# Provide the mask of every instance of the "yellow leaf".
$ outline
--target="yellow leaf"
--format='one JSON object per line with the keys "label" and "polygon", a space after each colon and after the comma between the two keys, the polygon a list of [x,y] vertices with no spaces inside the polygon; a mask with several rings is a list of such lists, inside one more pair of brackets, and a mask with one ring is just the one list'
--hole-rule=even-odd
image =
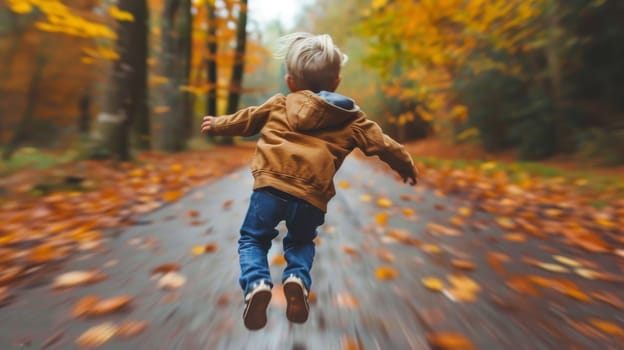
{"label": "yellow leaf", "polygon": [[370,195],[364,194],[359,196],[360,200],[360,201],[365,202],[369,202],[373,199],[372,198]]}
{"label": "yellow leaf", "polygon": [[499,226],[500,226],[505,229],[512,230],[516,228],[516,224],[511,218],[505,217],[497,217],[495,220]]}
{"label": "yellow leaf", "polygon": [[117,6],[112,6],[110,7],[109,8],[109,13],[111,16],[119,21],[126,21],[130,22],[134,21],[134,17],[132,13],[125,11],[120,10]]}
{"label": "yellow leaf", "polygon": [[183,193],[180,191],[168,191],[164,193],[163,198],[165,201],[172,202],[177,200],[181,197]]}
{"label": "yellow leaf", "polygon": [[563,273],[565,273],[570,272],[566,268],[560,265],[547,263],[539,262],[535,265],[545,270],[552,272]]}
{"label": "yellow leaf", "polygon": [[558,255],[554,255],[553,258],[553,259],[562,264],[565,265],[572,267],[581,267],[582,265],[576,261],[567,257]]}
{"label": "yellow leaf", "polygon": [[351,188],[350,187],[350,183],[346,181],[340,181],[338,184],[339,187],[345,189]]}
{"label": "yellow leaf", "polygon": [[409,217],[413,217],[414,215],[414,210],[410,208],[402,208],[401,211],[404,216]]}
{"label": "yellow leaf", "polygon": [[441,250],[437,245],[429,244],[423,244],[421,247],[422,250],[429,253],[440,253],[441,251]]}
{"label": "yellow leaf", "polygon": [[444,289],[444,284],[440,279],[433,277],[428,277],[421,279],[421,281],[425,287],[429,289],[434,291],[438,291],[438,292]]}
{"label": "yellow leaf", "polygon": [[205,253],[205,247],[201,245],[196,245],[192,247],[191,251],[193,255],[201,255]]}
{"label": "yellow leaf", "polygon": [[388,208],[392,206],[392,201],[386,198],[381,198],[377,200],[377,205],[380,207],[384,208]]}
{"label": "yellow leaf", "polygon": [[589,269],[581,268],[577,268],[573,271],[575,271],[575,273],[584,278],[592,280],[597,278],[599,275],[600,274],[596,271]]}
{"label": "yellow leaf", "polygon": [[468,216],[472,215],[472,213],[471,209],[466,207],[461,207],[458,212],[462,216],[468,217]]}
{"label": "yellow leaf", "polygon": [[12,0],[14,1],[9,1],[10,10],[18,14],[25,14],[30,13],[33,9],[32,5],[27,1]]}

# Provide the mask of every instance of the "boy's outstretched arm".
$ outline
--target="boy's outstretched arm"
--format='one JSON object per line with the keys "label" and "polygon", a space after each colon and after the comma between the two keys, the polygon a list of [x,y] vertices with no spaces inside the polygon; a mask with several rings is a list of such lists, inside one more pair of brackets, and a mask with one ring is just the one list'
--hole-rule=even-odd
{"label": "boy's outstretched arm", "polygon": [[354,136],[357,147],[361,149],[366,156],[372,156],[376,155],[398,173],[405,183],[412,185],[416,185],[418,172],[414,165],[412,158],[402,145],[398,143],[383,132],[379,125],[373,121],[369,120],[363,115],[354,123],[355,132]]}
{"label": "boy's outstretched arm", "polygon": [[260,106],[249,107],[232,114],[218,117],[212,116],[205,116],[202,121],[201,128],[201,133],[210,133],[215,135],[230,136],[251,136],[258,133],[266,121],[272,108],[275,104],[277,98],[281,95],[275,95]]}

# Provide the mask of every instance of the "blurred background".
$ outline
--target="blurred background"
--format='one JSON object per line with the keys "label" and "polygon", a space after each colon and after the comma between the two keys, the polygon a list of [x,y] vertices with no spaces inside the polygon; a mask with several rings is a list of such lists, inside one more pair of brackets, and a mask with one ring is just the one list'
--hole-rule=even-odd
{"label": "blurred background", "polygon": [[327,0],[287,1],[250,0],[6,0],[0,6],[0,142],[3,173],[22,166],[84,158],[130,159],[134,151],[153,150],[176,152],[214,142],[233,142],[226,139],[204,139],[197,131],[202,116],[230,113],[243,106],[258,104],[277,92],[285,92],[283,64],[270,53],[279,36],[295,31],[330,34],[341,49],[350,56],[339,91],[351,97],[390,134],[402,142],[424,140],[443,148],[463,144],[480,154],[503,152],[518,160],[540,160],[555,156],[577,164],[616,165],[624,163],[624,68],[622,64],[624,32],[624,3],[616,0],[424,0],[420,1],[348,0],[334,2]]}

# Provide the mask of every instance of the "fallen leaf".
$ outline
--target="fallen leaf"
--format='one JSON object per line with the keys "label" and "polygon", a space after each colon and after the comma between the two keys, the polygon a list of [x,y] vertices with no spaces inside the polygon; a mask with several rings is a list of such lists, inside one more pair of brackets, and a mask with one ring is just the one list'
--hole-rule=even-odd
{"label": "fallen leaf", "polygon": [[384,226],[387,224],[388,220],[388,213],[384,212],[382,212],[375,215],[374,219],[377,223],[378,224]]}
{"label": "fallen leaf", "polygon": [[372,196],[365,194],[361,195],[360,194],[360,198],[359,196],[360,201],[364,202],[368,202],[372,201]]}
{"label": "fallen leaf", "polygon": [[173,202],[178,200],[182,197],[183,193],[184,192],[179,191],[171,190],[170,191],[166,191],[163,195],[163,200],[169,202]]}
{"label": "fallen leaf", "polygon": [[122,309],[129,305],[133,298],[130,296],[125,295],[121,296],[118,296],[105,299],[97,302],[87,314],[89,316],[99,316],[108,314]]}
{"label": "fallen leaf", "polygon": [[158,286],[163,289],[168,290],[174,290],[179,288],[183,286],[186,282],[186,278],[182,275],[175,272],[168,272],[161,277],[158,282]]}
{"label": "fallen leaf", "polygon": [[79,346],[89,348],[94,348],[102,345],[105,343],[115,335],[117,331],[117,326],[111,322],[107,322],[88,329],[78,338],[77,338],[76,342]]}
{"label": "fallen leaf", "polygon": [[384,198],[379,198],[376,203],[377,203],[378,206],[382,208],[387,208],[391,207],[393,203],[392,202],[390,199]]}
{"label": "fallen leaf", "polygon": [[343,336],[341,340],[341,346],[342,350],[363,350],[364,348],[360,341],[358,339],[348,336]]}
{"label": "fallen leaf", "polygon": [[358,251],[353,247],[351,246],[343,246],[342,249],[342,251],[346,254],[350,255],[355,256],[359,255]]}
{"label": "fallen leaf", "polygon": [[458,333],[452,332],[438,332],[434,333],[427,333],[427,339],[429,343],[434,349],[445,350],[474,350],[476,349],[472,343],[463,335]]}
{"label": "fallen leaf", "polygon": [[570,258],[564,257],[566,256],[555,255],[554,254],[553,259],[562,264],[565,265],[572,267],[581,267],[582,265],[578,262]]}
{"label": "fallen leaf", "polygon": [[124,337],[130,337],[135,336],[141,333],[146,329],[150,322],[144,321],[126,321],[118,326],[117,335]]}
{"label": "fallen leaf", "polygon": [[335,301],[336,305],[341,308],[351,309],[355,309],[359,308],[359,302],[358,298],[352,295],[345,293],[338,293],[336,296]]}
{"label": "fallen leaf", "polygon": [[181,267],[179,264],[173,263],[166,263],[158,266],[152,269],[151,273],[154,274],[166,274],[164,273],[179,271]]}
{"label": "fallen leaf", "polygon": [[443,281],[437,278],[433,277],[428,277],[421,279],[422,282],[425,287],[431,290],[439,292],[440,291],[444,289],[444,285]]}
{"label": "fallen leaf", "polygon": [[451,262],[451,264],[455,267],[459,269],[466,270],[473,270],[475,267],[474,263],[466,260],[453,259]]}
{"label": "fallen leaf", "polygon": [[461,235],[461,231],[457,230],[458,229],[448,227],[434,223],[430,223],[427,225],[427,229],[431,232],[435,234],[439,234],[449,236],[453,236],[453,237]]}
{"label": "fallen leaf", "polygon": [[271,263],[273,264],[271,265],[284,265],[286,264],[286,260],[283,254],[279,254],[274,256]]}
{"label": "fallen leaf", "polygon": [[613,336],[624,337],[624,329],[623,329],[618,325],[614,323],[600,319],[592,318],[591,320],[590,318],[590,323],[595,327],[608,334]]}
{"label": "fallen leaf", "polygon": [[509,241],[520,243],[526,242],[527,238],[524,234],[520,233],[508,233],[503,235],[503,238]]}
{"label": "fallen leaf", "polygon": [[226,200],[223,204],[222,206],[224,210],[226,210],[230,209],[233,203],[233,200]]}
{"label": "fallen leaf", "polygon": [[375,275],[377,279],[382,280],[388,280],[396,278],[398,276],[398,272],[395,268],[388,266],[379,266],[375,271]]}
{"label": "fallen leaf", "polygon": [[198,217],[200,213],[198,212],[200,211],[195,210],[191,210],[186,213],[186,216],[190,218],[194,218]]}
{"label": "fallen leaf", "polygon": [[401,211],[404,216],[409,218],[414,216],[415,214],[414,210],[411,208],[402,208]]}
{"label": "fallen leaf", "polygon": [[431,253],[436,254],[441,252],[441,248],[436,245],[430,244],[422,244],[421,247],[422,250],[428,253]]}
{"label": "fallen leaf", "polygon": [[598,300],[608,304],[612,306],[621,310],[624,310],[624,301],[614,294],[607,292],[592,292],[591,295]]}
{"label": "fallen leaf", "polygon": [[599,275],[600,274],[596,271],[589,269],[581,268],[578,268],[574,269],[574,272],[580,276],[591,280],[597,279],[597,278]]}
{"label": "fallen leaf", "polygon": [[506,271],[503,265],[503,262],[509,262],[510,260],[509,256],[503,253],[497,252],[488,252],[487,255],[486,259],[489,265],[500,275],[505,275]]}
{"label": "fallen leaf", "polygon": [[343,189],[346,189],[350,188],[350,183],[346,181],[340,181],[339,183],[338,181],[338,186]]}
{"label": "fallen leaf", "polygon": [[461,207],[458,211],[458,213],[462,216],[467,217],[472,215],[472,210],[469,208],[465,207]]}
{"label": "fallen leaf", "polygon": [[543,269],[551,272],[562,273],[567,273],[570,271],[564,267],[560,265],[548,263],[540,262],[539,262],[535,265]]}
{"label": "fallen leaf", "polygon": [[91,295],[81,298],[74,306],[71,314],[73,318],[81,317],[86,315],[90,312],[94,305],[98,303],[100,299],[97,296]]}
{"label": "fallen leaf", "polygon": [[495,220],[498,225],[504,229],[510,230],[514,230],[517,226],[515,222],[510,218],[506,217],[497,217]]}
{"label": "fallen leaf", "polygon": [[68,272],[56,277],[53,282],[52,286],[55,288],[68,288],[83,285],[96,283],[101,281],[106,278],[105,276],[96,271],[71,271],[73,272]]}

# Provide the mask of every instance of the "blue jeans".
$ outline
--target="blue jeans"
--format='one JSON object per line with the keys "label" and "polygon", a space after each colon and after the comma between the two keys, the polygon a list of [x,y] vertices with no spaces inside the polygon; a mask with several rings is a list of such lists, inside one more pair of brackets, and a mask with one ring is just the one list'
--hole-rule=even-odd
{"label": "blue jeans", "polygon": [[315,253],[315,245],[313,241],[317,234],[317,228],[324,223],[324,212],[305,201],[280,191],[270,188],[263,188],[254,191],[251,197],[248,210],[241,229],[238,249],[240,262],[241,272],[239,283],[245,295],[252,290],[254,286],[263,280],[266,284],[273,286],[267,259],[267,254],[273,240],[278,234],[276,227],[282,220],[286,220],[287,233],[283,240],[283,247],[284,255],[287,265],[283,273],[282,282],[292,274],[300,278],[310,291],[311,283],[310,273]]}

